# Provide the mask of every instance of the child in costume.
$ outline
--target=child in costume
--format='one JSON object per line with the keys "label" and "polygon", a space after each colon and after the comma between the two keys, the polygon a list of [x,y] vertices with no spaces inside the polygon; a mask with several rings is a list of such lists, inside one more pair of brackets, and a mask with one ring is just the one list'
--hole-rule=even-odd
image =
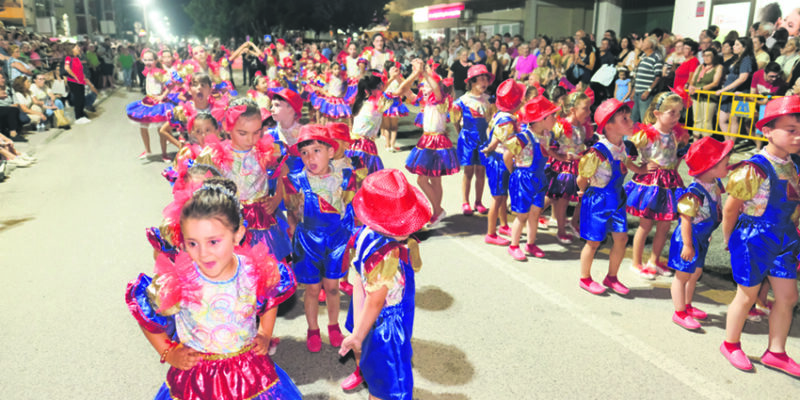
{"label": "child in costume", "polygon": [[474,205],[474,209],[482,214],[488,211],[482,204],[482,198],[486,174],[485,169],[481,162],[480,148],[488,142],[487,134],[488,126],[488,121],[491,105],[489,101],[490,96],[485,93],[490,83],[494,81],[494,75],[490,73],[484,65],[478,64],[469,68],[466,81],[469,91],[454,102],[451,111],[452,120],[459,134],[457,147],[460,166],[463,168],[464,174],[462,182],[462,214],[467,215],[472,215],[473,209],[470,205],[469,196],[473,175],[475,179],[475,189],[476,199]]}
{"label": "child in costume", "polygon": [[213,107],[215,103],[215,99],[211,97],[212,87],[211,78],[203,72],[192,74],[189,88],[190,100],[179,102],[177,106],[167,112],[168,121],[163,124],[159,129],[159,134],[170,143],[180,148],[182,145],[181,140],[176,139],[172,134],[173,130],[177,130],[183,139],[190,135],[192,131],[187,126],[189,115],[203,113],[211,113]]}
{"label": "child in costume", "polygon": [[[158,67],[156,60],[156,53],[148,48],[142,51],[141,58],[145,65],[144,71],[146,96],[143,100],[134,102],[127,106],[126,111],[128,118],[140,126],[140,133],[145,149],[138,157],[144,160],[151,152],[149,134],[148,130],[150,125],[161,124],[168,121],[167,112],[173,108],[174,104],[168,101],[167,96],[171,93],[167,83],[170,78],[166,71]],[[171,162],[166,153],[166,138],[159,135],[163,162]]]}
{"label": "child in costume", "polygon": [[[671,276],[672,272],[665,265],[659,261],[672,221],[678,218],[676,190],[685,186],[677,170],[680,161],[679,148],[687,143],[689,135],[678,126],[684,103],[680,96],[668,91],[657,96],[650,105],[645,116],[645,125],[640,125],[637,132],[630,139],[639,153],[639,157],[647,168],[648,173],[634,175],[633,179],[626,184],[628,214],[639,217],[640,221],[633,243],[632,268],[643,278],[654,279],[656,275]],[[652,245],[652,253],[646,265],[642,265],[642,257],[646,239],[655,221],[656,232]]]}
{"label": "child in costume", "polygon": [[725,340],[719,348],[722,353],[735,368],[748,371],[753,369],[752,364],[741,348],[741,333],[748,311],[755,302],[762,282],[766,278],[770,282],[775,298],[769,317],[769,338],[767,350],[760,358],[762,365],[782,371],[794,377],[800,377],[800,366],[786,354],[785,345],[792,321],[793,309],[799,298],[796,283],[798,258],[800,251],[800,238],[797,233],[798,207],[800,200],[799,168],[790,156],[800,151],[800,97],[788,96],[768,101],[764,117],[756,124],[770,143],[761,151],[736,167],[730,174],[726,189],[729,195],[724,206],[722,227],[724,240],[730,252],[733,277],[737,284],[737,292],[727,311]]}
{"label": "child in costume", "polygon": [[181,147],[172,163],[161,173],[172,186],[178,180],[182,178],[186,171],[193,166],[195,161],[205,146],[221,140],[218,123],[214,117],[208,112],[197,113],[190,108],[183,108],[187,118],[187,126],[189,130],[188,141]]}
{"label": "child in costume", "polygon": [[267,132],[281,148],[281,154],[286,157],[285,162],[288,169],[284,173],[301,171],[303,166],[301,158],[287,153],[288,149],[296,144],[301,126],[300,121],[302,114],[303,99],[297,93],[285,88],[272,95],[271,110],[271,116],[276,123],[275,127],[269,129]]}
{"label": "child in costume", "polygon": [[369,73],[359,80],[358,91],[353,106],[353,127],[350,135],[355,139],[345,154],[349,157],[356,157],[359,161],[354,165],[357,169],[364,168],[370,173],[383,169],[383,163],[378,154],[375,141],[382,123],[384,103],[382,99],[384,84],[381,76],[376,73]]}
{"label": "child in costume", "polygon": [[[515,115],[522,105],[525,88],[523,84],[517,82],[510,78],[498,86],[495,105],[498,111],[494,115],[489,124],[489,131],[490,141],[489,145],[481,150],[483,154],[482,162],[485,167],[492,199],[487,220],[487,234],[484,239],[485,243],[502,246],[506,246],[511,243],[506,239],[499,237],[498,233],[508,236],[512,234],[507,222],[507,202],[509,191],[509,181],[510,173],[504,162],[504,154],[508,151],[504,144],[510,139],[515,137],[519,130],[518,122]],[[502,226],[497,227],[498,217]]]}
{"label": "child in costume", "polygon": [[[173,263],[162,255],[155,263],[155,280],[144,274],[129,283],[126,292],[126,304],[140,325],[145,336],[160,356],[161,363],[169,363],[171,367],[155,399],[189,398],[196,399],[302,399],[301,394],[288,376],[267,356],[277,311],[280,276],[275,258],[261,245],[251,249],[236,248],[245,234],[241,218],[235,183],[215,177],[206,181],[189,199],[176,200],[172,207],[180,224],[185,252],[180,254]],[[226,331],[225,335],[209,334]]]}
{"label": "child in costume", "polygon": [[357,45],[354,43],[350,43],[349,37],[346,47],[347,54],[344,58],[344,63],[347,79],[347,89],[344,98],[347,103],[352,105],[358,92],[358,81],[363,77],[364,68],[366,65],[366,60],[359,58]]}
{"label": "child in costume", "polygon": [[401,70],[400,64],[394,61],[387,61],[385,68],[388,72],[389,77],[384,96],[387,101],[392,102],[383,114],[383,122],[382,133],[386,141],[386,150],[390,152],[395,152],[401,150],[395,146],[398,128],[398,121],[400,117],[406,117],[410,112],[403,102],[403,96],[397,93],[403,81],[403,76]]}
{"label": "child in costume", "polygon": [[429,203],[423,193],[411,186],[400,171],[391,169],[377,172],[368,177],[352,202],[356,215],[363,224],[348,243],[349,263],[344,267],[355,269],[352,316],[353,325],[347,327],[353,333],[343,341],[339,354],[344,355],[353,350],[358,360],[358,368],[351,377],[361,374],[368,385],[370,398],[381,399],[413,399],[413,380],[411,360],[413,351],[411,346],[414,320],[415,274],[422,267],[417,241],[409,236],[424,226],[432,215]]}
{"label": "child in costume", "polygon": [[[592,103],[591,99],[582,92],[573,92],[566,98],[566,104],[568,116],[564,119],[559,119],[554,128],[554,142],[553,159],[550,164],[548,173],[549,179],[547,194],[553,201],[553,215],[557,222],[557,240],[563,244],[571,244],[574,239],[573,235],[567,233],[567,209],[570,201],[578,201],[578,188],[577,184],[578,166],[581,156],[586,148],[586,144],[592,133],[587,124],[591,115],[590,107]],[[568,223],[574,233],[579,229],[574,218]],[[575,210],[574,214],[580,218],[580,204]]]}
{"label": "child in costume", "polygon": [[273,90],[270,85],[270,80],[259,72],[258,70],[255,74],[255,78],[253,82],[253,88],[247,91],[247,96],[257,103],[262,114],[262,119],[265,119],[271,116],[271,99],[270,97],[273,92],[281,89],[278,88],[277,90]]}
{"label": "child in costume", "polygon": [[528,259],[519,247],[523,227],[527,225],[527,236],[526,253],[538,258],[544,257],[544,253],[535,243],[538,226],[538,217],[543,207],[547,184],[544,167],[547,159],[541,148],[548,145],[546,137],[556,122],[555,114],[559,108],[542,96],[537,96],[520,110],[520,121],[528,125],[519,134],[505,141],[506,152],[503,157],[507,168],[511,173],[509,184],[509,192],[511,200],[511,210],[517,215],[512,226],[511,243],[507,251],[516,261],[524,261]]}
{"label": "child in costume", "polygon": [[326,121],[329,120],[333,121],[342,119],[349,118],[352,114],[348,103],[344,100],[345,90],[345,78],[340,64],[334,62],[330,66],[330,72],[321,97],[322,100],[319,109],[320,113]]}
{"label": "child in costume", "polygon": [[[580,235],[586,242],[581,253],[581,259],[579,287],[593,294],[602,294],[608,288],[621,295],[629,294],[629,289],[618,280],[618,271],[623,258],[628,237],[627,233],[626,196],[623,184],[628,168],[638,173],[647,171],[633,164],[628,156],[623,140],[624,136],[632,132],[633,125],[630,106],[615,99],[610,99],[603,102],[597,109],[594,117],[598,132],[603,135],[602,139],[593,145],[579,161],[577,184],[583,194],[581,198]],[[609,253],[609,261],[608,272],[601,285],[593,280],[591,274],[592,265],[597,249],[611,232],[613,246]]]}
{"label": "child in costume", "polygon": [[346,245],[354,227],[353,210],[350,203],[357,188],[357,177],[350,168],[333,169],[331,163],[339,144],[330,137],[326,128],[319,125],[306,125],[301,130],[297,144],[291,149],[302,157],[304,166],[300,172],[291,173],[283,179],[286,190],[285,204],[288,210],[298,222],[293,238],[293,265],[298,282],[305,284],[304,306],[308,327],[306,344],[309,352],[320,352],[322,344],[318,322],[319,294],[321,289],[325,289],[328,315],[328,333],[331,346],[339,348],[343,339],[338,323],[339,307],[339,281],[346,273],[341,269]]}
{"label": "child in costume", "polygon": [[452,89],[452,80],[443,80],[434,70],[431,65],[423,65],[420,59],[416,59],[414,65],[415,70],[410,76],[421,80],[425,83],[419,94],[425,106],[423,118],[423,135],[407,157],[405,165],[408,171],[417,175],[417,183],[432,204],[434,214],[430,222],[430,226],[435,226],[443,220],[446,214],[442,206],[443,192],[441,180],[442,176],[453,175],[459,171],[459,164],[455,149],[447,134],[447,116],[452,100],[450,95],[446,90]]}
{"label": "child in costume", "polygon": [[722,219],[721,196],[723,192],[720,179],[727,175],[729,157],[735,141],[719,142],[710,137],[706,137],[692,144],[686,155],[686,162],[689,167],[689,175],[695,178],[678,200],[679,222],[672,236],[669,252],[669,267],[676,270],[671,289],[675,311],[672,317],[673,322],[689,330],[699,329],[701,325],[695,319],[705,319],[708,315],[691,304],[697,281],[701,276],[712,233],[719,225]]}

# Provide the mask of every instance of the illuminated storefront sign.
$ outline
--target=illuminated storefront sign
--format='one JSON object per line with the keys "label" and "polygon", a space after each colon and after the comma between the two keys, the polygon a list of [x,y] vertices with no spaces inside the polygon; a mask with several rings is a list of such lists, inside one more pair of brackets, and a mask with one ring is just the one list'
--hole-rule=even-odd
{"label": "illuminated storefront sign", "polygon": [[418,23],[437,20],[452,19],[460,18],[463,10],[465,9],[464,3],[452,3],[450,4],[445,4],[419,8],[414,10],[413,17],[413,21]]}

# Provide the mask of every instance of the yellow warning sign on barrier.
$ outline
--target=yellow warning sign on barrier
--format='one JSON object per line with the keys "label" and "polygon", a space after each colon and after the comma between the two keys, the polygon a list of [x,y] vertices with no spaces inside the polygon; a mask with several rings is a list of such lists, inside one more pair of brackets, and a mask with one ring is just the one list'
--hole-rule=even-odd
{"label": "yellow warning sign on barrier", "polygon": [[753,101],[742,100],[738,100],[734,97],[732,104],[732,114],[742,118],[748,118],[753,119],[756,108],[756,103]]}

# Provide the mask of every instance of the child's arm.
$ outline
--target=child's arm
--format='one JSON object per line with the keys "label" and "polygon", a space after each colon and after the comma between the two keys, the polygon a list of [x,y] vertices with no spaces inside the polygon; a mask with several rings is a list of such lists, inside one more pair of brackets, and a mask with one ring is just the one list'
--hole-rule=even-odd
{"label": "child's arm", "polygon": [[627,89],[627,93],[625,97],[623,98],[623,102],[631,100],[632,96],[632,82],[633,81],[629,80],[628,81],[626,84]]}
{"label": "child's arm", "polygon": [[488,146],[481,150],[484,154],[489,154],[495,151],[500,142],[499,139],[493,136]]}
{"label": "child's arm", "polygon": [[695,250],[693,246],[692,235],[692,217],[684,214],[680,214],[681,222],[681,235],[683,242],[683,247],[680,256],[683,260],[687,261],[691,261],[695,256]]}
{"label": "child's arm", "polygon": [[351,335],[347,336],[342,343],[339,353],[342,356],[346,355],[349,351],[360,352],[362,344],[367,335],[374,324],[383,308],[388,291],[388,287],[383,286],[372,292],[368,292],[365,299],[363,309],[360,315],[360,324],[354,328],[355,332]]}
{"label": "child's arm", "polygon": [[266,355],[269,349],[272,336],[277,315],[278,307],[276,306],[264,312],[260,317],[258,332],[255,338],[255,345],[253,349],[254,352],[259,355]]}
{"label": "child's arm", "polygon": [[509,172],[513,172],[515,167],[514,162],[514,154],[511,154],[513,153],[509,151],[503,154],[503,160],[506,167]]}
{"label": "child's arm", "polygon": [[284,192],[283,181],[282,179],[277,179],[275,193],[274,195],[265,197],[264,200],[265,210],[269,215],[273,214],[280,204],[283,199]]}
{"label": "child's arm", "polygon": [[728,196],[728,197],[723,208],[723,220],[722,222],[723,238],[726,250],[728,247],[729,239],[740,214],[740,210],[745,200],[738,199],[732,196]]}
{"label": "child's arm", "polygon": [[648,173],[648,169],[646,165],[642,165],[640,166],[634,163],[632,159],[630,158],[626,158],[625,163],[626,167],[632,172],[635,174],[644,174]]}
{"label": "child's arm", "polygon": [[192,368],[201,360],[200,353],[191,348],[184,346],[180,343],[176,344],[164,332],[158,333],[152,333],[145,329],[140,327],[148,340],[160,356],[164,358],[162,362],[166,362],[174,367],[183,370],[188,370]]}

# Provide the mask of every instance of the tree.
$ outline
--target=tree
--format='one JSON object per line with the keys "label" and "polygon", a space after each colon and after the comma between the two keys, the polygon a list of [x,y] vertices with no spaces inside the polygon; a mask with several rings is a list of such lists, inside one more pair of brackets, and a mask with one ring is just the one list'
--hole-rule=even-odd
{"label": "tree", "polygon": [[385,7],[389,0],[291,0],[279,2],[269,2],[261,0],[244,0],[237,2],[226,0],[191,0],[184,9],[193,20],[195,33],[202,36],[212,35],[222,37],[241,36],[281,31],[291,29],[306,29],[318,31],[358,29],[382,21],[386,12]]}

